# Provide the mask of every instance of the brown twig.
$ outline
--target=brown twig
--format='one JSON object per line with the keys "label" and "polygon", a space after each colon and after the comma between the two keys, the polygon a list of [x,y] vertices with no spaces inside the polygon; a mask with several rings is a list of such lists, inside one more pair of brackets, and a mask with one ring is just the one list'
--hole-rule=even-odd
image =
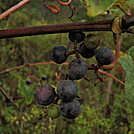
{"label": "brown twig", "polygon": [[10,14],[14,12],[23,6],[31,0],[23,0],[16,5],[7,10],[0,15],[0,20],[4,19],[6,17]]}
{"label": "brown twig", "polygon": [[35,81],[38,82],[40,82],[41,84],[42,80],[40,79],[38,79],[33,76],[30,71],[30,69],[29,67],[27,72],[30,78]]}
{"label": "brown twig", "polygon": [[98,71],[101,73],[102,73],[110,77],[123,85],[124,85],[126,84],[114,76],[110,74],[105,71],[103,71],[99,69]]}
{"label": "brown twig", "polygon": [[58,81],[62,81],[62,78],[61,80],[59,76],[58,76],[56,71],[54,71],[54,75],[55,77]]}
{"label": "brown twig", "polygon": [[84,77],[85,80],[89,82],[91,82],[91,80],[90,80],[86,77]]}
{"label": "brown twig", "polygon": [[30,123],[30,120],[29,122],[28,118],[18,106],[14,103],[12,99],[10,99],[10,98],[0,86],[0,90],[1,92],[5,97],[6,99],[10,101],[17,110],[24,116],[26,120]]}
{"label": "brown twig", "polygon": [[100,73],[99,73],[98,69],[95,69],[94,71],[97,77],[97,79],[98,79],[102,82],[104,82],[104,80]]}
{"label": "brown twig", "polygon": [[80,54],[78,53],[77,46],[77,41],[75,39],[74,44],[74,51],[77,59],[80,58]]}
{"label": "brown twig", "polygon": [[[23,68],[29,66],[27,67],[42,65],[52,64],[56,65],[56,63],[54,62],[39,62],[37,63],[31,63],[27,65],[23,65],[8,69],[4,70],[5,71],[0,72],[0,75],[10,72],[16,70]],[[110,77],[124,85],[125,85],[125,83],[121,81],[114,76],[111,75],[105,71],[103,71],[99,69],[98,72],[102,73]],[[96,68],[92,65],[94,64],[89,64],[88,66],[89,70],[93,70]],[[64,63],[62,64],[64,65],[68,65],[68,63],[66,62]],[[57,77],[57,73],[55,76]],[[59,80],[61,80],[60,78]]]}
{"label": "brown twig", "polygon": [[116,6],[125,14],[125,15],[129,17],[128,13],[119,5]]}
{"label": "brown twig", "polygon": [[[1,72],[0,71],[0,75],[10,72],[16,70],[27,67],[36,66],[41,65],[52,64],[56,65],[56,63],[54,62],[40,62],[36,63],[31,63],[24,65],[17,66],[12,68],[7,69]],[[62,63],[65,64],[69,64],[67,63]]]}

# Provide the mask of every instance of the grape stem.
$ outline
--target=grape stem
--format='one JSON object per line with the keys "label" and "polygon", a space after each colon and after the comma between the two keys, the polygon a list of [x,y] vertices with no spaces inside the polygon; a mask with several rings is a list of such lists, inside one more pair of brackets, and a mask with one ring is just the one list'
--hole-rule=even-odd
{"label": "grape stem", "polygon": [[[58,65],[54,62],[40,62],[36,63],[29,63],[28,65],[24,65],[18,66],[4,70],[5,71],[0,72],[0,75],[2,75],[10,72],[16,70],[24,68],[28,66],[29,67],[41,65],[45,65],[49,64]],[[113,76],[110,74],[106,72],[99,69],[98,68],[98,72],[99,72],[108,76],[112,78],[117,81],[123,85],[125,85],[125,83],[121,81],[117,78],[114,76]],[[88,66],[88,70],[95,70],[96,68],[93,64],[89,64]],[[57,75],[56,71],[54,75],[55,76],[57,80],[58,77],[59,81],[62,81]],[[64,63],[62,64],[64,65],[68,65],[68,63],[66,62]],[[85,81],[87,79],[88,82],[88,78],[85,78],[84,76]]]}
{"label": "grape stem", "polygon": [[77,59],[81,57],[80,56],[77,50],[77,41],[75,39],[74,44],[74,49],[75,55]]}
{"label": "grape stem", "polygon": [[30,71],[30,69],[29,67],[27,73],[29,77],[33,80],[37,82],[40,82],[41,84],[42,80],[38,79],[33,76],[32,75]]}
{"label": "grape stem", "polygon": [[116,46],[116,52],[114,60],[110,65],[104,65],[101,67],[102,69],[111,70],[114,66],[118,60],[120,51],[120,44],[122,43],[119,43],[118,39],[116,34],[113,33],[113,36],[114,42]]}

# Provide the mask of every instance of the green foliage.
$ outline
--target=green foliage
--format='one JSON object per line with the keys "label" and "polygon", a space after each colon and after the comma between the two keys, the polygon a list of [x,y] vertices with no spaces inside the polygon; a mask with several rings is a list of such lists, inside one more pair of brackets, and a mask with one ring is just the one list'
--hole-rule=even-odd
{"label": "green foliage", "polygon": [[[88,71],[85,77],[89,78],[90,82],[87,82],[83,80],[75,81],[79,87],[79,100],[81,104],[81,114],[74,120],[67,120],[61,117],[57,119],[52,120],[49,118],[40,118],[40,114],[44,115],[44,110],[37,104],[33,98],[34,91],[39,85],[39,83],[35,81],[30,85],[25,85],[25,80],[29,79],[27,71],[30,71],[31,75],[37,79],[41,79],[41,75],[45,75],[49,78],[43,83],[49,84],[56,88],[58,81],[54,76],[54,71],[59,65],[44,64],[44,65],[21,68],[2,75],[0,75],[0,85],[11,99],[13,99],[14,103],[23,111],[30,121],[30,125],[23,116],[11,103],[6,100],[4,96],[0,93],[0,133],[3,134],[44,134],[95,134],[99,133],[106,134],[133,134],[134,130],[134,114],[133,110],[134,90],[134,67],[133,63],[134,59],[134,47],[131,47],[134,40],[132,35],[125,35],[121,48],[122,55],[119,61],[121,63],[115,66],[115,72],[112,74],[124,82],[125,79],[125,87],[116,81],[112,79],[111,91],[108,102],[106,100],[110,78],[104,75],[101,75],[107,80],[102,83],[97,83],[96,88],[94,85],[97,79],[93,71]],[[61,33],[63,34],[44,35],[0,40],[0,71],[14,67],[30,63],[43,62],[50,62],[50,52],[53,47],[57,45],[66,45],[69,41],[67,34]],[[61,12],[56,16],[50,13],[46,8],[42,6],[42,1],[33,1],[11,14],[6,18],[0,22],[0,29],[4,29],[31,26],[38,26],[51,24],[68,23],[72,22],[67,18],[70,16],[71,12],[68,6],[60,6]],[[124,15],[117,7],[112,5],[116,0],[94,0],[79,0],[80,3],[73,1],[73,3],[77,9],[77,13],[74,13],[73,19],[77,22],[104,20],[110,19],[118,15]],[[112,33],[106,32],[92,32],[100,36],[101,41],[100,48],[105,46],[114,49],[115,47],[113,42]],[[0,3],[0,13],[3,12],[20,1],[20,0],[13,1],[3,0]],[[60,78],[64,79],[67,72],[67,66],[63,66],[60,74]],[[133,0],[128,0],[123,8],[130,8],[134,7],[134,3]],[[95,57],[90,60],[86,60],[87,63],[96,63]],[[110,14],[106,16],[101,14],[105,14],[108,9],[110,9]],[[70,56],[67,62],[71,61],[75,57]],[[85,8],[80,5],[81,2],[87,8]],[[88,16],[85,9],[87,9]],[[127,50],[128,55],[125,54]],[[123,72],[121,64],[124,70]]]}
{"label": "green foliage", "polygon": [[26,85],[25,81],[21,78],[19,78],[18,84],[19,92],[25,97],[25,101],[27,104],[31,104],[31,103],[33,100],[34,94],[33,93],[33,89],[30,87]]}
{"label": "green foliage", "polygon": [[[101,1],[96,0],[92,1],[94,0],[79,0],[84,7],[86,7],[87,11],[87,15],[91,17],[94,17],[101,14],[102,15],[107,15],[107,11],[112,8],[114,8],[114,6],[121,5],[122,5],[126,4],[127,0],[106,0],[108,1],[100,0]],[[133,2],[130,0],[129,0],[128,4],[131,4],[131,2],[133,6]]]}
{"label": "green foliage", "polygon": [[[128,56],[124,56],[120,57],[119,61],[121,64],[126,73],[125,84],[125,92],[128,97],[129,100],[130,98],[132,104],[134,100],[134,66],[132,58],[130,55],[126,55]],[[128,52],[130,54],[134,54],[132,53],[134,49],[132,48],[134,47],[130,48]]]}

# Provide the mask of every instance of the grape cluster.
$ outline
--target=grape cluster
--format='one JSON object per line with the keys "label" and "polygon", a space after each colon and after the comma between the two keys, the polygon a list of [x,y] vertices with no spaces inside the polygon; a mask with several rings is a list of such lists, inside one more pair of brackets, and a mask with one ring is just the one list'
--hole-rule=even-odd
{"label": "grape cluster", "polygon": [[[34,95],[36,100],[38,104],[45,106],[47,106],[46,114],[52,119],[57,118],[61,115],[66,118],[69,119],[73,119],[77,117],[80,113],[81,110],[79,101],[77,100],[78,96],[78,87],[74,81],[75,80],[79,80],[86,77],[85,76],[89,68],[87,64],[84,60],[84,58],[89,59],[95,56],[97,63],[98,67],[111,64],[114,60],[114,54],[112,50],[104,47],[97,49],[100,45],[100,41],[99,37],[93,34],[90,34],[86,35],[81,31],[76,31],[74,32],[70,32],[69,34],[69,38],[71,42],[73,42],[74,46],[74,50],[73,51],[69,51],[69,46],[67,49],[65,46],[59,45],[54,47],[51,52],[51,58],[55,63],[60,64],[64,63],[68,58],[71,54],[75,54],[76,58],[76,59],[72,60],[68,65],[68,73],[66,78],[58,83],[57,86],[57,90],[53,87],[49,85],[45,84],[38,88],[36,90]],[[42,81],[48,79],[44,76],[42,76]],[[99,68],[94,68],[95,72]]]}
{"label": "grape cluster", "polygon": [[[36,89],[34,96],[37,103],[44,106],[48,106],[47,111],[46,111],[48,116],[53,119],[56,118],[57,118],[61,115],[66,118],[68,119],[72,119],[76,118],[79,114],[81,110],[79,101],[75,99],[78,95],[78,88],[75,82],[74,82],[70,80],[62,80],[57,86],[57,94],[55,91],[53,87],[49,85],[43,85],[40,87]],[[55,104],[53,103],[57,103],[55,97],[56,99],[56,95],[58,99],[61,99],[61,101],[60,105]]]}

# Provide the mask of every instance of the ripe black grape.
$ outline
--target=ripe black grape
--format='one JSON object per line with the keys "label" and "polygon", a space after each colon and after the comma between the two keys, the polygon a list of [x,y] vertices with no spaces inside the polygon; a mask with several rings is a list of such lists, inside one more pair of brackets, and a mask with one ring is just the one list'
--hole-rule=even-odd
{"label": "ripe black grape", "polygon": [[76,83],[70,80],[64,80],[60,82],[57,87],[57,93],[60,98],[64,101],[72,101],[78,94],[78,88],[76,84]]}
{"label": "ripe black grape", "polygon": [[110,49],[105,47],[101,47],[103,48],[98,49],[95,54],[96,59],[100,65],[108,65],[113,62],[115,56],[114,55],[113,51]]}
{"label": "ripe black grape", "polygon": [[27,79],[29,80],[26,80],[26,84],[28,85],[32,84],[32,80],[31,79]]}
{"label": "ripe black grape", "polygon": [[85,47],[84,43],[81,43],[79,47],[78,51],[82,57],[87,58],[92,58],[93,57],[95,53],[95,49],[89,49]]}
{"label": "ripe black grape", "polygon": [[88,67],[85,61],[81,59],[74,59],[74,60],[70,62],[68,66],[69,78],[72,80],[78,80],[84,77],[87,72],[88,68]]}
{"label": "ripe black grape", "polygon": [[93,34],[88,34],[84,39],[84,41],[83,42],[86,47],[86,48],[91,49],[95,49],[99,46],[100,42],[100,41],[99,37]]}
{"label": "ripe black grape", "polygon": [[57,45],[59,46],[56,46],[52,49],[51,54],[51,59],[55,62],[59,64],[63,63],[67,60],[67,56],[66,53],[67,49],[63,46]]}
{"label": "ripe black grape", "polygon": [[36,100],[38,104],[46,106],[52,103],[54,100],[56,96],[56,94],[53,87],[49,85],[42,85],[41,87],[37,88],[34,95],[35,99]]}
{"label": "ripe black grape", "polygon": [[79,43],[83,41],[85,37],[85,34],[83,32],[79,31],[75,32],[69,32],[69,38],[72,42],[77,41],[77,43]]}
{"label": "ripe black grape", "polygon": [[63,102],[63,100],[60,104],[60,111],[62,116],[68,119],[73,119],[77,117],[80,113],[81,110],[79,101],[75,100],[73,100],[69,102]]}
{"label": "ripe black grape", "polygon": [[41,79],[43,80],[47,80],[48,79],[46,75],[42,75]]}

